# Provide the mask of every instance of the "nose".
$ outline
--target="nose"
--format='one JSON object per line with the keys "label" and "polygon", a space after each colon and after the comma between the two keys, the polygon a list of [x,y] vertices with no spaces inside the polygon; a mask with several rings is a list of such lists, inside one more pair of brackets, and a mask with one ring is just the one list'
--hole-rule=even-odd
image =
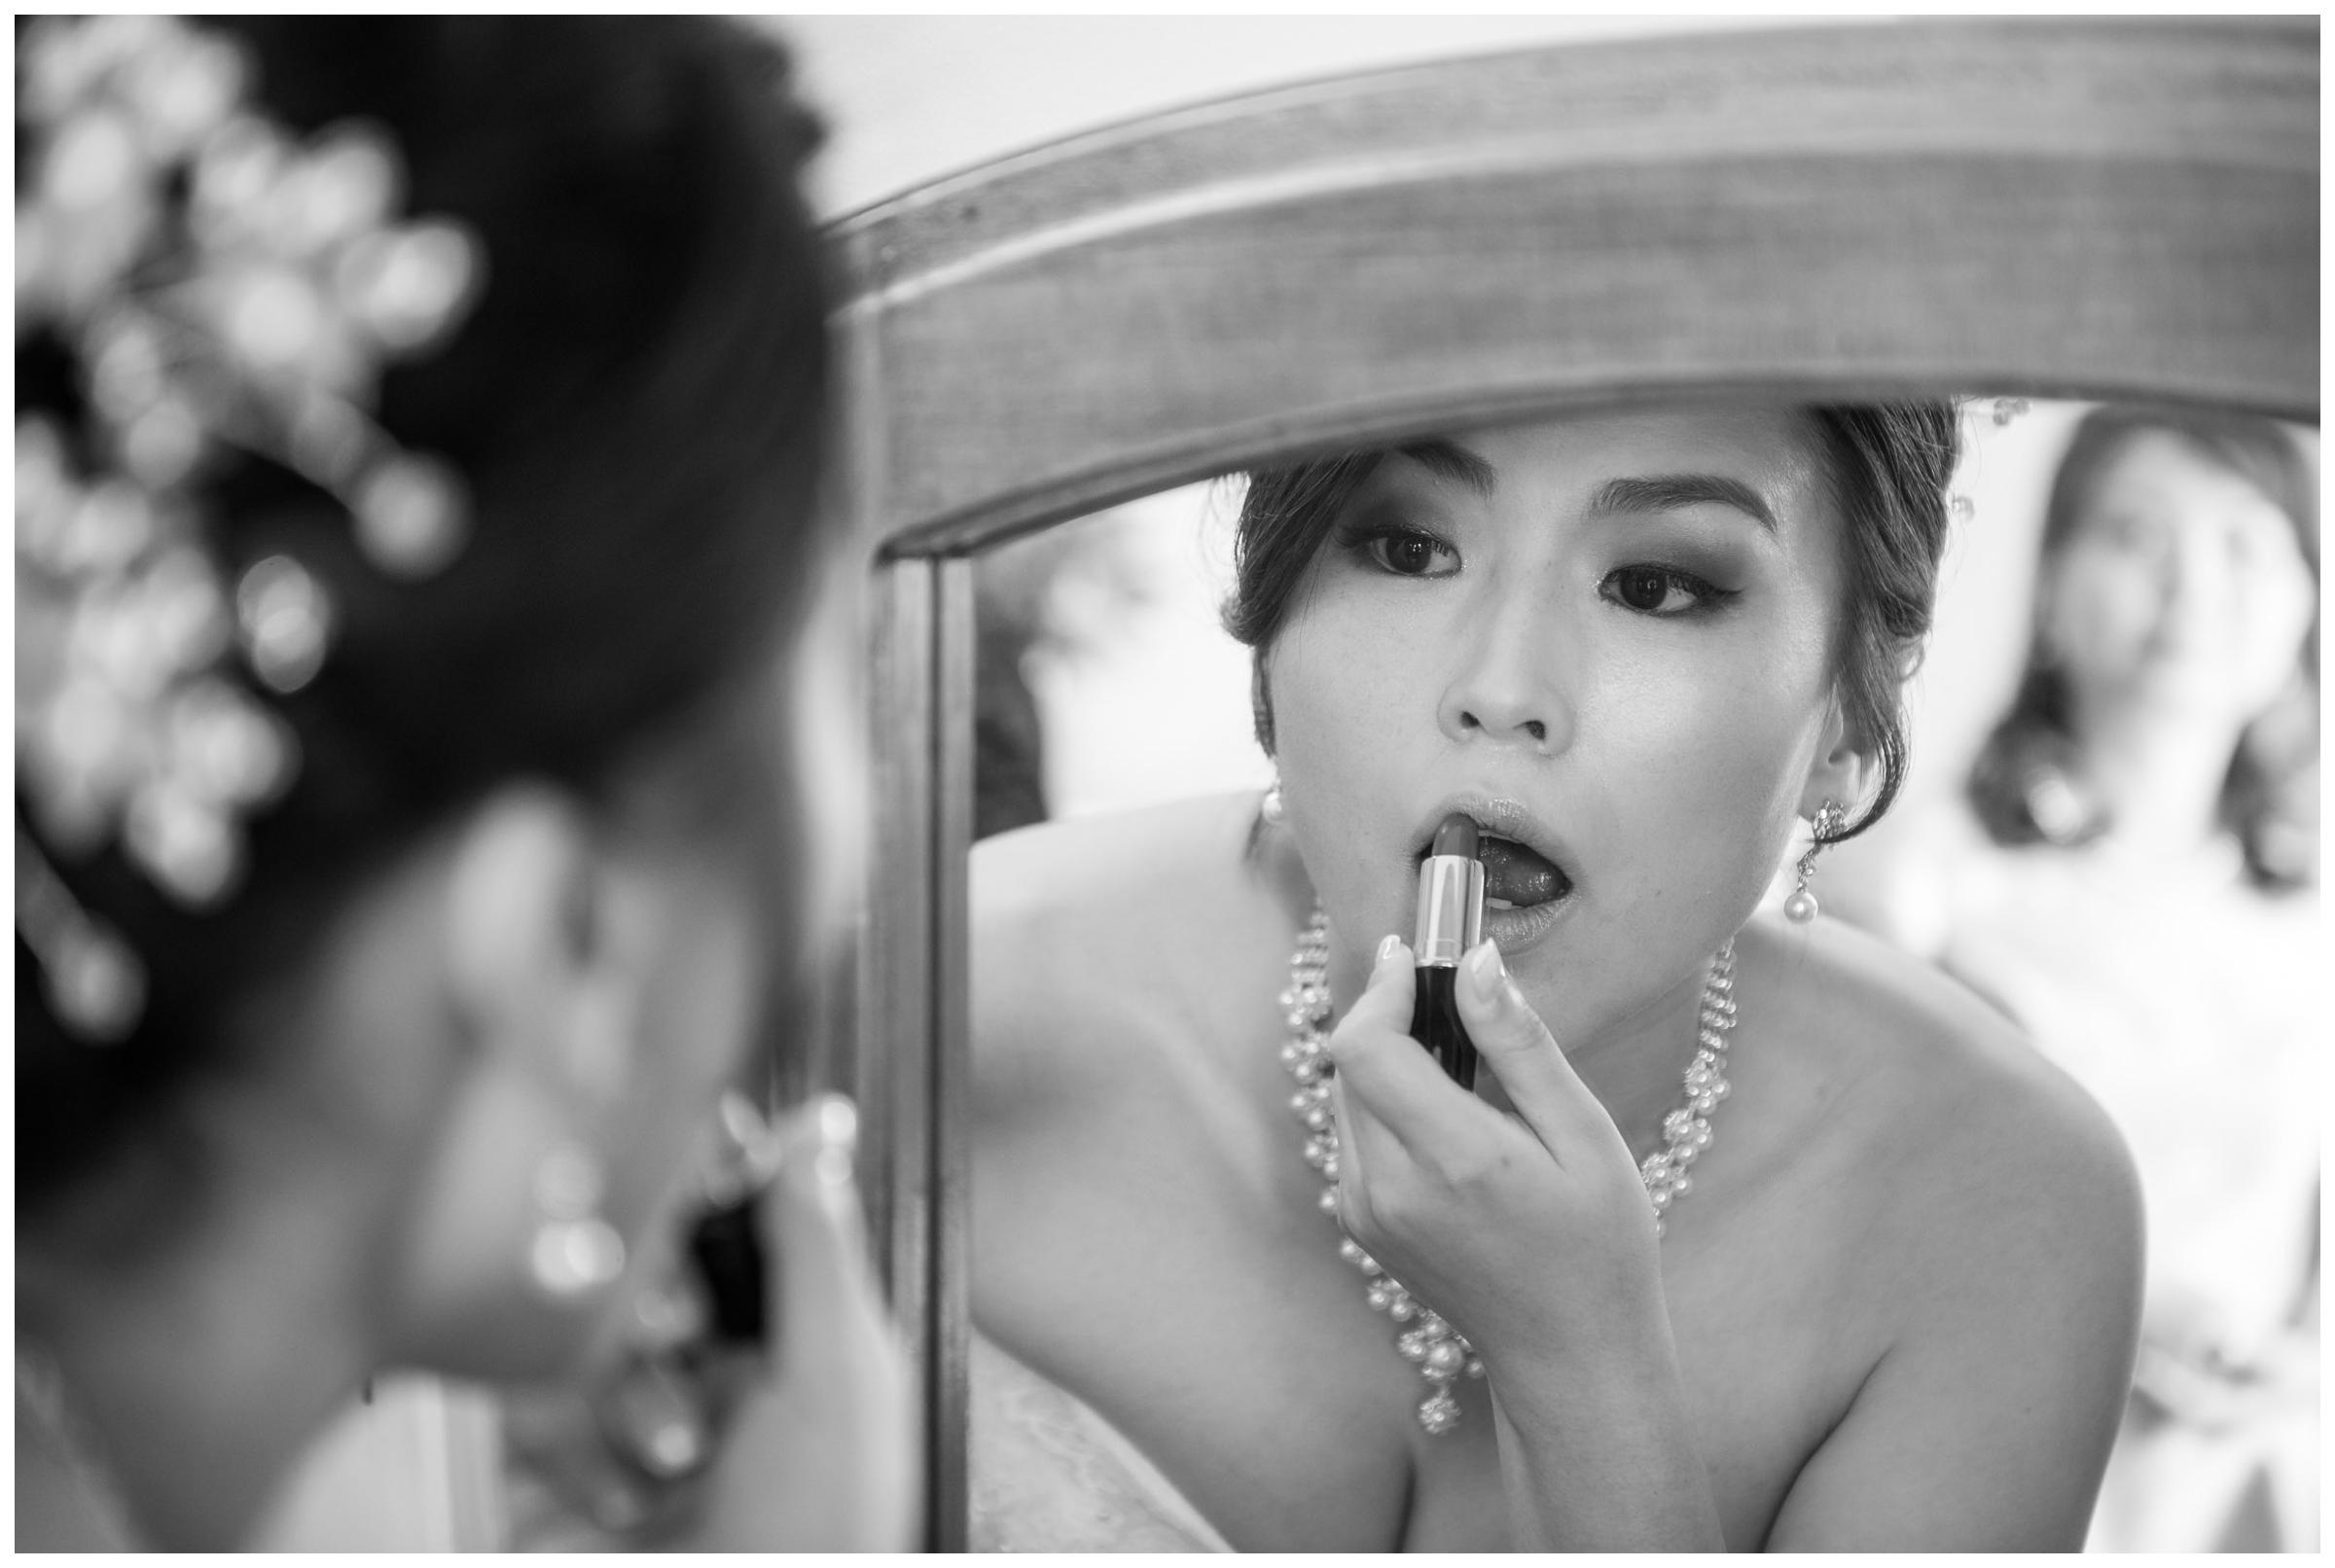
{"label": "nose", "polygon": [[1572,712],[1560,676],[1563,665],[1562,630],[1542,604],[1517,594],[1501,605],[1487,606],[1466,633],[1439,704],[1438,725],[1447,737],[1456,741],[1487,741],[1522,745],[1549,755],[1563,749],[1572,736]]}

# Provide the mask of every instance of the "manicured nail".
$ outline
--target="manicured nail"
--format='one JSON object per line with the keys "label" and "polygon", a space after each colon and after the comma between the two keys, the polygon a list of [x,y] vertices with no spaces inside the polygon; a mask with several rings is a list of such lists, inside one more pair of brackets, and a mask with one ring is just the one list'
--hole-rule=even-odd
{"label": "manicured nail", "polygon": [[767,1184],[783,1162],[783,1145],[780,1132],[755,1102],[736,1089],[725,1089],[717,1106],[715,1144],[700,1184],[705,1202],[723,1207],[738,1201]]}
{"label": "manicured nail", "polygon": [[1402,947],[1402,938],[1397,934],[1390,933],[1383,937],[1378,946],[1375,962],[1380,965],[1386,963]]}
{"label": "manicured nail", "polygon": [[814,1120],[819,1148],[814,1163],[815,1173],[830,1185],[845,1185],[852,1180],[858,1126],[857,1109],[850,1099],[839,1094],[829,1094],[821,1098]]}
{"label": "manicured nail", "polygon": [[1479,993],[1489,998],[1499,994],[1506,977],[1506,971],[1496,943],[1488,940],[1479,944],[1464,959]]}

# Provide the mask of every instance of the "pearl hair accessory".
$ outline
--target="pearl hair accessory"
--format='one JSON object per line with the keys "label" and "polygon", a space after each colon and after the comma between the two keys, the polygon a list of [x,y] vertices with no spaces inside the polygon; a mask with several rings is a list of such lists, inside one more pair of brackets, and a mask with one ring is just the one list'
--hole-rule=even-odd
{"label": "pearl hair accessory", "polygon": [[[1340,1144],[1330,1087],[1336,1072],[1325,1042],[1332,1002],[1327,980],[1328,927],[1326,914],[1317,904],[1290,958],[1290,986],[1279,995],[1288,1036],[1278,1058],[1299,1086],[1289,1107],[1308,1131],[1303,1158],[1325,1181],[1318,1207],[1337,1221]],[[1666,1211],[1693,1188],[1688,1170],[1712,1141],[1709,1116],[1731,1088],[1724,1072],[1728,1040],[1735,1023],[1733,940],[1728,941],[1710,964],[1701,1003],[1697,1050],[1684,1074],[1684,1100],[1663,1120],[1664,1146],[1641,1161],[1640,1175],[1654,1212],[1657,1237],[1664,1235]],[[1417,1419],[1429,1436],[1439,1436],[1455,1426],[1462,1412],[1451,1386],[1458,1377],[1482,1378],[1486,1368],[1464,1336],[1438,1314],[1418,1301],[1351,1237],[1342,1234],[1339,1255],[1367,1277],[1367,1303],[1405,1327],[1395,1342],[1398,1355],[1416,1366],[1432,1390],[1417,1408]]]}
{"label": "pearl hair accessory", "polygon": [[19,413],[16,429],[17,774],[34,835],[18,833],[18,926],[44,966],[58,1022],[91,1044],[131,1032],[145,1002],[143,964],[108,924],[82,909],[45,861],[27,881],[25,858],[88,856],[117,840],[127,861],[177,906],[210,909],[232,897],[246,869],[242,822],[285,794],[301,765],[294,731],[267,698],[302,689],[325,662],[335,608],[321,582],[290,554],[230,560],[205,517],[205,482],[238,454],[259,454],[305,478],[342,505],[365,557],[390,577],[425,578],[455,558],[468,529],[463,483],[447,463],[400,448],[369,416],[382,368],[441,343],[475,297],[484,260],[475,236],[449,221],[394,221],[403,177],[395,148],[377,129],[343,124],[303,143],[249,103],[250,62],[234,43],[171,18],[37,18],[18,40],[21,178],[16,223],[18,339],[46,334],[63,352],[85,410],[77,430],[43,412]]}
{"label": "pearl hair accessory", "polygon": [[[2027,398],[2004,396],[1993,399],[1991,407],[1991,423],[1997,429],[2007,426],[2029,413],[2031,406]],[[1947,497],[1950,515],[1956,522],[1966,523],[1975,516],[1975,505],[1970,496],[1960,491],[1953,491]]]}
{"label": "pearl hair accessory", "polygon": [[1809,884],[1817,857],[1846,824],[1846,812],[1836,802],[1827,799],[1819,806],[1813,821],[1811,842],[1799,861],[1795,890],[1784,901],[1783,911],[1792,922],[1805,924],[1814,920],[1820,907]]}

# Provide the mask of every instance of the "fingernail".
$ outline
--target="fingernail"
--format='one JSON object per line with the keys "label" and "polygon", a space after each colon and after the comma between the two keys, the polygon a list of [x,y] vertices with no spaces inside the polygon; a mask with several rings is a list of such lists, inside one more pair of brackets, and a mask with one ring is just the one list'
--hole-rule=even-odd
{"label": "fingernail", "polygon": [[1467,954],[1464,960],[1479,993],[1489,998],[1499,994],[1506,977],[1506,971],[1496,943],[1488,940],[1481,943]]}
{"label": "fingernail", "polygon": [[844,1185],[852,1181],[858,1127],[857,1109],[850,1099],[841,1094],[822,1095],[812,1122],[819,1146],[814,1161],[814,1171],[821,1180],[831,1185]]}
{"label": "fingernail", "polygon": [[700,1294],[686,1279],[678,1278],[646,1283],[632,1301],[633,1343],[654,1353],[674,1348],[701,1336],[706,1330],[706,1306]]}
{"label": "fingernail", "polygon": [[1390,933],[1382,939],[1377,949],[1375,963],[1382,965],[1387,962],[1402,947],[1402,940],[1398,934]]}
{"label": "fingernail", "polygon": [[779,1133],[754,1102],[735,1089],[724,1090],[717,1111],[717,1130],[712,1162],[702,1181],[704,1200],[719,1207],[734,1203],[766,1184],[776,1171],[783,1158]]}

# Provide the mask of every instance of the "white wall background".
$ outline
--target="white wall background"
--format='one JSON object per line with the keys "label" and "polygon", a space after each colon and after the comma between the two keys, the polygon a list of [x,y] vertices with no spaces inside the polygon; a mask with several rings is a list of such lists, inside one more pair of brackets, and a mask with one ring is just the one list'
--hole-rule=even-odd
{"label": "white wall background", "polygon": [[[1808,18],[1743,18],[1515,15],[862,16],[819,15],[767,18],[796,53],[806,94],[829,116],[831,138],[810,176],[821,211],[836,216],[992,158],[1151,112],[1283,84],[1390,65],[1549,43],[1669,32],[1807,23]],[[1817,18],[1846,25],[1865,18]]]}

